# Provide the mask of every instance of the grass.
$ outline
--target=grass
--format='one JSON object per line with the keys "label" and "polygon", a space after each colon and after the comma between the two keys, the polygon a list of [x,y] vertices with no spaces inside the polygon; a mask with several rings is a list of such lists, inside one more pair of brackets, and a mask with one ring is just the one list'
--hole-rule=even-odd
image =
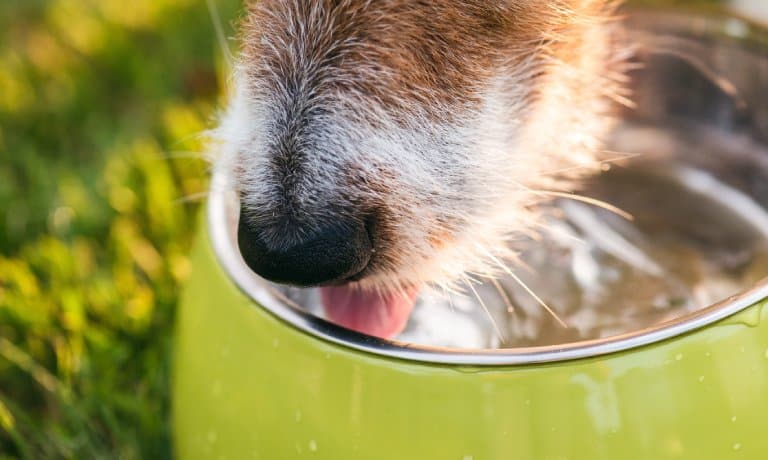
{"label": "grass", "polygon": [[[0,3],[0,291],[0,458],[171,458],[169,407],[169,363],[175,303],[190,268],[186,253],[193,236],[199,204],[181,198],[200,195],[206,189],[206,164],[198,157],[203,148],[199,134],[209,126],[220,102],[220,55],[205,0],[7,0]],[[235,18],[240,0],[216,0],[225,18]]]}

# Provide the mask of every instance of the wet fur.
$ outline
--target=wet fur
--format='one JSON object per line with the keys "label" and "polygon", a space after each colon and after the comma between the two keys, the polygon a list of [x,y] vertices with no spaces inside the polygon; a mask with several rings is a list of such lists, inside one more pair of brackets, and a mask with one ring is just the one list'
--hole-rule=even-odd
{"label": "wet fur", "polygon": [[216,134],[222,147],[214,166],[225,173],[245,204],[245,218],[270,223],[269,245],[288,245],[343,215],[367,222],[376,252],[359,285],[365,288],[388,290],[426,283],[449,286],[468,273],[489,276],[500,274],[500,262],[516,257],[515,239],[536,231],[538,215],[550,197],[546,192],[576,189],[580,177],[599,169],[602,136],[610,129],[612,101],[623,98],[620,78],[625,57],[613,16],[614,5],[602,0],[428,0],[262,0],[250,5],[242,25],[242,51],[236,65],[231,103]]}

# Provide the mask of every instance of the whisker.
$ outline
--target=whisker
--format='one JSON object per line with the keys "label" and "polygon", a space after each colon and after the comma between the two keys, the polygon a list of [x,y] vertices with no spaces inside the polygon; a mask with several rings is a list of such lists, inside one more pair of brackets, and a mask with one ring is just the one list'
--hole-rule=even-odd
{"label": "whisker", "polygon": [[231,68],[233,67],[233,57],[227,43],[218,9],[214,0],[206,0],[206,2],[218,41],[224,58],[228,66]]}
{"label": "whisker", "polygon": [[456,312],[456,308],[453,302],[453,297],[445,286],[441,286],[442,291],[443,295],[447,300],[449,305],[449,308],[452,312]]}
{"label": "whisker", "polygon": [[634,221],[634,216],[627,212],[617,207],[599,199],[571,193],[554,191],[541,191],[531,190],[531,193],[568,199],[585,203],[607,210],[629,221]]}
{"label": "whisker", "polygon": [[737,107],[741,110],[746,109],[749,105],[734,84],[725,77],[720,74],[703,60],[695,55],[697,50],[698,44],[688,39],[669,36],[661,36],[659,37],[641,33],[634,38],[644,42],[644,50],[649,54],[656,54],[674,56],[686,62],[700,72],[706,77],[722,91],[731,97]]}
{"label": "whisker", "polygon": [[184,196],[177,199],[175,201],[176,204],[181,204],[199,202],[203,201],[204,199],[208,197],[209,193],[208,190],[204,192],[200,192]]}
{"label": "whisker", "polygon": [[629,97],[618,93],[612,92],[608,94],[611,99],[618,104],[627,108],[632,109],[637,107],[636,102]]}
{"label": "whisker", "polygon": [[453,283],[439,283],[438,285],[447,295],[452,296],[459,296],[463,294],[463,291],[460,290],[455,287]]}
{"label": "whisker", "polygon": [[490,280],[502,299],[505,304],[507,308],[507,312],[511,313],[515,313],[515,308],[512,302],[507,293],[500,284],[497,279],[491,278]]}
{"label": "whisker", "polygon": [[[465,282],[468,281],[477,284],[482,284],[482,283],[479,278],[480,278],[486,277],[482,274],[478,273],[465,272],[463,276]],[[472,277],[477,276],[478,278]],[[470,274],[473,275],[473,276],[470,276]]]}
{"label": "whisker", "polygon": [[209,141],[211,138],[211,130],[203,130],[196,132],[188,134],[190,135],[183,136],[177,139],[171,143],[171,147],[176,148],[188,142],[193,141]]}
{"label": "whisker", "polygon": [[211,157],[208,153],[204,153],[193,151],[161,151],[156,155],[140,154],[136,155],[137,158],[146,159],[150,161],[162,162],[165,161],[179,159],[185,159],[202,160],[210,163]]}
{"label": "whisker", "polygon": [[178,197],[174,201],[175,204],[182,204],[198,202],[204,201],[212,192],[218,193],[227,192],[230,190],[223,184],[214,182],[209,184],[206,190]]}
{"label": "whisker", "polygon": [[584,246],[589,244],[584,239],[577,236],[564,230],[547,224],[542,222],[533,220],[529,221],[525,221],[530,225],[539,228],[551,234],[555,234],[562,237]]}
{"label": "whisker", "polygon": [[465,280],[465,284],[469,287],[486,313],[497,335],[497,338],[502,342],[506,342],[505,338],[500,329],[497,323],[491,314],[485,303],[479,294],[476,290],[471,282]]}
{"label": "whisker", "polygon": [[170,152],[163,152],[161,155],[163,159],[185,159],[189,158],[192,159],[209,160],[209,154],[200,152],[190,151],[172,151]]}
{"label": "whisker", "polygon": [[613,154],[617,156],[596,161],[592,164],[574,166],[541,172],[540,175],[556,175],[568,172],[591,168],[594,166],[603,166],[607,164],[612,164],[624,160],[635,158],[644,155],[641,153],[628,153],[609,150],[602,150],[603,153]]}
{"label": "whisker", "polygon": [[619,161],[625,159],[629,159],[645,155],[644,153],[636,152],[625,152],[616,150],[606,149],[602,149],[601,152],[603,153],[615,155],[615,157],[610,158],[603,160],[598,161],[601,162],[612,162]]}
{"label": "whisker", "polygon": [[564,328],[566,329],[570,328],[566,322],[562,320],[552,308],[551,308],[507,266],[489,252],[482,247],[478,246],[485,254],[505,272],[533,298],[538,303]]}

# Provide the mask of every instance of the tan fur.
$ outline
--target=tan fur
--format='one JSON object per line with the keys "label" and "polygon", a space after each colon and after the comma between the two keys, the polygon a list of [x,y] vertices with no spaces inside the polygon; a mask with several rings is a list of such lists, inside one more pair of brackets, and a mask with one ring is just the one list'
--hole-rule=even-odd
{"label": "tan fur", "polygon": [[[234,182],[255,218],[274,219],[275,246],[299,227],[311,229],[315,222],[343,213],[366,215],[376,223],[376,255],[360,284],[367,288],[390,289],[427,282],[449,284],[467,272],[493,275],[500,271],[495,259],[513,258],[516,250],[507,241],[535,228],[536,209],[550,198],[545,192],[572,189],[577,178],[598,168],[602,138],[611,125],[610,109],[614,99],[622,99],[620,77],[625,54],[616,44],[612,2],[595,0],[262,0],[251,5],[244,21],[239,76],[244,109],[233,110],[226,123],[240,126],[229,131],[254,129],[228,140]],[[243,110],[251,114],[246,122],[241,119]]]}
{"label": "tan fur", "polygon": [[[553,63],[563,63],[577,69],[593,70],[590,57],[600,57],[604,43],[596,43],[591,29],[604,27],[612,11],[603,0],[517,0],[503,1],[469,0],[259,0],[251,4],[243,26],[243,63],[251,81],[302,80],[316,86],[318,92],[352,92],[364,98],[373,98],[386,104],[389,110],[405,114],[415,111],[431,113],[447,105],[457,110],[481,103],[480,95],[500,68],[513,68],[532,59],[540,69],[527,80],[518,83],[529,86],[532,96],[538,92],[538,81],[546,78]],[[574,81],[573,91],[584,90],[589,81]],[[301,65],[298,56],[315,63],[316,68]],[[265,35],[271,43],[285,43],[281,49],[265,45]],[[291,34],[302,34],[304,43],[297,43]],[[590,73],[587,78],[600,81],[599,74]],[[367,78],[371,73],[379,77],[374,80]]]}

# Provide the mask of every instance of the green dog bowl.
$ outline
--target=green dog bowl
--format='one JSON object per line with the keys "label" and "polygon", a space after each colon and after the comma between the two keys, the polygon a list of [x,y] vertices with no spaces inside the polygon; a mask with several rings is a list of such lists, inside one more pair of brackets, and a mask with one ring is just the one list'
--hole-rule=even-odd
{"label": "green dog bowl", "polygon": [[[194,269],[181,304],[178,322],[173,397],[175,451],[181,459],[286,459],[303,457],[323,459],[446,459],[451,460],[530,459],[571,460],[768,458],[768,307],[768,281],[714,305],[654,327],[604,339],[535,348],[459,350],[414,345],[376,339],[345,330],[278,300],[244,264],[236,247],[237,206],[216,176],[202,232],[192,255]],[[688,126],[750,146],[750,165],[728,156],[700,159],[757,202],[768,207],[768,149],[768,97],[768,39],[744,20],[685,16],[637,14],[633,20],[639,30],[686,41],[685,55],[652,52],[643,57],[645,67],[632,77],[639,108],[625,113],[625,118],[669,128]]]}

